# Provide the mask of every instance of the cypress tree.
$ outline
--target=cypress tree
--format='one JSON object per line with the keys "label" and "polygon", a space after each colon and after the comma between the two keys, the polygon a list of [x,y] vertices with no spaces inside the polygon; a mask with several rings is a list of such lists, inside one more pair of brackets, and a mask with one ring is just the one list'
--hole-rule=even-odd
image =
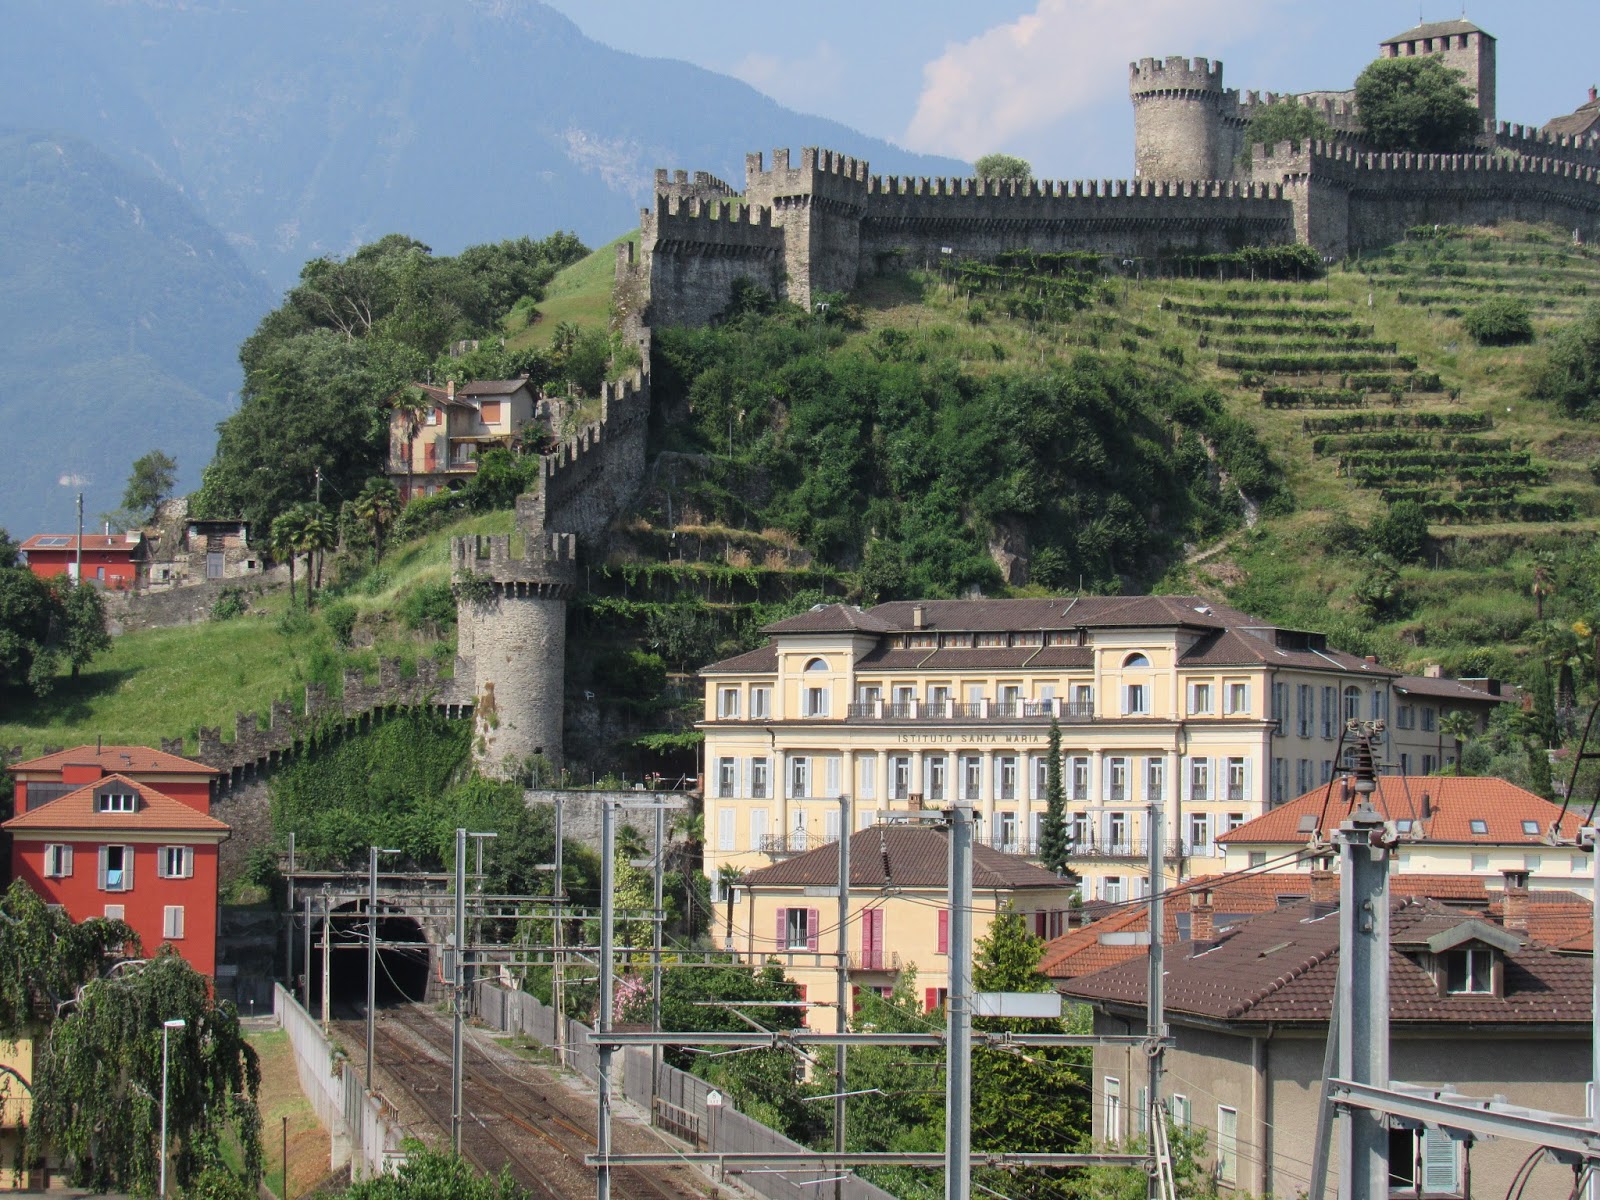
{"label": "cypress tree", "polygon": [[1066,869],[1071,849],[1066,830],[1065,802],[1061,757],[1061,733],[1058,719],[1052,719],[1048,739],[1046,785],[1046,810],[1042,824],[1038,852],[1043,865],[1049,869],[1060,872]]}

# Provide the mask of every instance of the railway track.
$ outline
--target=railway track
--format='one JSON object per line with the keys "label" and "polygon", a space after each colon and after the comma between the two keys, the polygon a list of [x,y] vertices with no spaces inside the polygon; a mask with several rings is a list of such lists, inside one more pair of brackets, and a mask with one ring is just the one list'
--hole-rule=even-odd
{"label": "railway track", "polygon": [[[593,1115],[562,1084],[531,1064],[508,1068],[464,1038],[462,1154],[479,1169],[494,1174],[507,1167],[514,1179],[536,1196],[559,1200],[575,1200],[595,1194],[595,1172],[582,1161],[594,1148]],[[375,1029],[376,1062],[447,1135],[451,1124],[450,1064],[451,1031],[447,1024],[417,1006],[381,1010]],[[704,1177],[690,1167],[659,1169],[613,1167],[612,1194],[622,1200],[703,1200],[710,1188]],[[349,1045],[364,1041],[364,1021],[344,1020]],[[614,1137],[625,1130],[640,1133],[635,1126],[614,1126]]]}

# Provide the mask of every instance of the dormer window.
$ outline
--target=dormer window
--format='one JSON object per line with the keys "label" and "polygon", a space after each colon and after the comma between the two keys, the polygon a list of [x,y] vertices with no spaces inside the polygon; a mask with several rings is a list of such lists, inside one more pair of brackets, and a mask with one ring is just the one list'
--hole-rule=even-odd
{"label": "dormer window", "polygon": [[1494,995],[1494,951],[1483,947],[1469,947],[1449,951],[1444,954],[1445,991],[1449,994]]}
{"label": "dormer window", "polygon": [[137,795],[131,792],[115,791],[101,792],[98,798],[97,811],[104,813],[132,813],[137,811]]}
{"label": "dormer window", "polygon": [[1132,668],[1147,668],[1151,665],[1148,657],[1142,653],[1136,652],[1127,656],[1124,660],[1122,665],[1125,669]]}

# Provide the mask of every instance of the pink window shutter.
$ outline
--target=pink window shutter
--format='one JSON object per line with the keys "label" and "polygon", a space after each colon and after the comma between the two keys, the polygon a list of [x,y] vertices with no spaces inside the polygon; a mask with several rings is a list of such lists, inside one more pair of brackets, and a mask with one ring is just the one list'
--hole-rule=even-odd
{"label": "pink window shutter", "polygon": [[780,907],[777,911],[776,925],[777,927],[776,938],[777,949],[782,950],[787,948],[787,926],[788,910]]}
{"label": "pink window shutter", "polygon": [[925,1011],[930,1013],[936,1010],[938,1006],[938,989],[930,987],[925,989]]}
{"label": "pink window shutter", "polygon": [[820,928],[819,909],[807,909],[807,950],[814,952],[819,949],[819,932]]}
{"label": "pink window shutter", "polygon": [[937,954],[949,954],[949,913],[947,909],[939,911],[937,927]]}

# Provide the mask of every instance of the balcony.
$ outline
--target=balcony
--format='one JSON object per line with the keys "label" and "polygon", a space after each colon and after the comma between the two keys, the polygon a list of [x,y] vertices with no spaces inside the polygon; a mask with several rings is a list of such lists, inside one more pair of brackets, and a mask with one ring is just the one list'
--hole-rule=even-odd
{"label": "balcony", "polygon": [[776,857],[800,854],[820,847],[837,843],[838,838],[797,831],[786,834],[771,834],[763,836],[758,844],[760,852]]}
{"label": "balcony", "polygon": [[907,701],[877,700],[852,702],[847,708],[847,719],[851,721],[874,722],[954,723],[959,722],[1035,722],[1043,724],[1053,719],[1066,723],[1087,723],[1096,719],[1093,701],[1075,701],[1049,700],[1004,702],[984,700],[972,703],[949,701],[930,703],[914,699]]}
{"label": "balcony", "polygon": [[880,949],[870,950],[852,950],[848,952],[849,967],[851,971],[880,971],[896,973],[902,969],[902,961],[898,952]]}

